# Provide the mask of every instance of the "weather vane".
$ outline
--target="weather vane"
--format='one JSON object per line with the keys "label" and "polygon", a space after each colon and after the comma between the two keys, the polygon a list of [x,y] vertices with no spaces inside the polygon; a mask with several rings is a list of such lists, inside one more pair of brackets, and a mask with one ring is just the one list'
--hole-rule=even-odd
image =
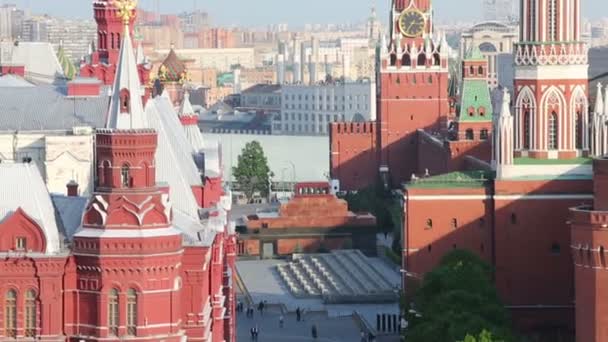
{"label": "weather vane", "polygon": [[118,17],[122,19],[124,24],[127,25],[131,22],[130,21],[135,15],[133,11],[137,8],[137,0],[113,0],[112,3],[118,10]]}

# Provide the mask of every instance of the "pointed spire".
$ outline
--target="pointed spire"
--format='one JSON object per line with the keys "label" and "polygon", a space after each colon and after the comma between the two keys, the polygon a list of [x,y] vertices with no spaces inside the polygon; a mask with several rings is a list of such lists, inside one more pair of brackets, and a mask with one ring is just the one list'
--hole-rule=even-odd
{"label": "pointed spire", "polygon": [[602,90],[602,85],[599,81],[597,84],[597,93],[595,107],[594,114],[599,115],[603,115],[604,113],[604,106]]}
{"label": "pointed spire", "polygon": [[605,115],[608,115],[608,86],[604,87],[604,102],[603,113],[601,114]]}
{"label": "pointed spire", "polygon": [[143,95],[135,55],[133,49],[133,45],[128,24],[128,20],[125,20],[123,39],[117,66],[115,80],[112,93],[109,112],[106,124],[106,128],[117,129],[129,129],[148,128],[148,124],[144,112],[142,100]]}
{"label": "pointed spire", "polygon": [[502,117],[510,117],[512,116],[510,108],[511,96],[508,90],[509,89],[505,87],[503,91],[502,104],[500,115]]}
{"label": "pointed spire", "polygon": [[187,89],[184,92],[184,99],[181,106],[179,113],[179,116],[182,117],[191,116],[195,115],[195,113],[192,107],[191,103],[189,99],[190,95]]}
{"label": "pointed spire", "polygon": [[145,64],[146,62],[146,57],[144,53],[142,42],[141,40],[138,42],[136,54],[136,61],[138,65]]}

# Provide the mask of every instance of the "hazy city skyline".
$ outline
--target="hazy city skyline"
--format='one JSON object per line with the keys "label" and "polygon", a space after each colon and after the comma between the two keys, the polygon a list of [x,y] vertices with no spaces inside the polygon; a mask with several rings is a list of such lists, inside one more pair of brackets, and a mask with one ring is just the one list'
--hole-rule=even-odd
{"label": "hazy city skyline", "polygon": [[[214,25],[235,26],[256,26],[268,24],[288,23],[292,26],[298,26],[309,23],[315,24],[360,22],[368,16],[371,6],[375,2],[379,18],[384,22],[388,20],[387,15],[390,1],[386,0],[308,0],[302,4],[306,5],[296,9],[291,6],[286,6],[286,2],[281,0],[264,0],[257,2],[246,0],[182,0],[178,1],[158,0],[161,13],[176,13],[193,10],[195,8],[209,12]],[[34,14],[49,14],[55,16],[86,18],[92,18],[90,1],[82,0],[61,0],[61,7],[55,2],[49,2],[45,0],[0,0],[0,4],[14,3],[23,7],[29,7]],[[462,2],[457,2],[453,0],[434,0],[436,19],[440,21],[461,19],[466,20],[481,19],[481,0],[465,0],[473,4],[479,4],[472,6],[462,6]],[[582,0],[584,17],[593,19],[603,17],[606,13],[601,5],[601,0]],[[156,0],[140,0],[140,6],[147,9],[152,9],[156,7]],[[270,12],[266,9],[276,9]],[[318,10],[324,8],[323,12]]]}

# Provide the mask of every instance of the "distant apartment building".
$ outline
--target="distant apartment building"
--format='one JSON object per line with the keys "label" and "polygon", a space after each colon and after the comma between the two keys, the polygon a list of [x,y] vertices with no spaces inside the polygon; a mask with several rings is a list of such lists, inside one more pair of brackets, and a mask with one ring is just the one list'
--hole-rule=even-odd
{"label": "distant apartment building", "polygon": [[5,4],[0,6],[0,39],[19,39],[22,33],[21,30],[22,23],[25,18],[25,12],[17,8],[15,4]]}
{"label": "distant apartment building", "polygon": [[208,28],[210,24],[210,19],[208,13],[201,11],[197,10],[197,11],[181,13],[178,17],[179,17],[181,30],[185,33],[196,33],[200,31]]}
{"label": "distant apartment building", "polygon": [[228,29],[220,28],[213,28],[200,31],[198,36],[199,40],[198,48],[232,48],[236,47],[236,40],[233,31]]}
{"label": "distant apartment building", "polygon": [[[253,48],[239,48],[205,49],[176,49],[176,54],[182,59],[189,59],[193,60],[193,67],[198,68],[213,68],[220,72],[230,72],[234,66],[239,65],[244,68],[255,68],[254,56],[255,54]],[[161,55],[165,55],[170,51],[167,49],[156,49],[156,52]]]}
{"label": "distant apartment building", "polygon": [[488,21],[477,24],[467,31],[463,32],[461,36],[460,52],[461,60],[470,48],[477,45],[483,56],[488,59],[488,83],[491,89],[501,85],[512,88],[514,74],[513,61],[513,52],[514,44],[519,41],[519,30],[516,24],[502,23],[494,21]]}
{"label": "distant apartment building", "polygon": [[253,86],[257,84],[277,84],[277,76],[275,68],[266,66],[262,67],[250,68],[240,68],[240,83],[242,89],[246,89]]}
{"label": "distant apartment building", "polygon": [[61,44],[65,53],[68,58],[73,61],[77,61],[89,54],[89,47],[91,43],[97,39],[97,27],[95,22],[91,20],[72,20],[57,18],[52,18],[47,25],[48,42],[52,43],[56,51]]}
{"label": "distant apartment building", "polygon": [[509,21],[513,21],[517,19],[516,10],[516,0],[483,0],[482,8],[484,20],[491,21],[497,21],[502,22]]}
{"label": "distant apartment building", "polygon": [[281,86],[274,84],[257,84],[242,91],[241,95],[240,108],[245,110],[266,112],[267,113],[271,112],[278,113],[281,111]]}
{"label": "distant apartment building", "polygon": [[327,135],[329,123],[334,122],[362,122],[376,119],[376,95],[375,83],[368,81],[358,81],[356,82],[343,82],[319,83],[311,85],[299,84],[286,84],[281,87],[282,96],[281,115],[273,119],[272,130],[273,134],[316,135]]}
{"label": "distant apartment building", "polygon": [[155,50],[166,50],[162,53],[166,54],[172,45],[179,49],[183,48],[183,43],[184,35],[179,27],[156,24],[139,25],[139,32],[145,42],[151,43]]}
{"label": "distant apartment building", "polygon": [[22,33],[21,40],[29,42],[44,42],[48,41],[48,34],[49,18],[45,17],[32,17],[24,20],[22,27]]}

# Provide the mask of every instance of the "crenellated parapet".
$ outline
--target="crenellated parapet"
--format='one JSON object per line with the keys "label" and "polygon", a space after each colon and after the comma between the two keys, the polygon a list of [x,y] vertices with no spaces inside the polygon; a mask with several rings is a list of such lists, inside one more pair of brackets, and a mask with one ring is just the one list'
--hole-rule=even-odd
{"label": "crenellated parapet", "polygon": [[584,65],[588,64],[588,48],[586,44],[582,42],[548,42],[544,43],[532,42],[523,42],[515,44],[515,66],[533,66],[556,65]]}
{"label": "crenellated parapet", "polygon": [[430,70],[447,70],[448,66],[448,61],[449,47],[444,38],[434,40],[429,38],[424,42],[416,43],[416,40],[409,43],[398,40],[396,40],[388,46],[385,45],[381,47],[381,68],[380,72],[409,71]]}
{"label": "crenellated parapet", "polygon": [[372,134],[376,132],[376,122],[340,122],[338,123],[332,123],[330,128],[332,132],[332,135],[356,135],[354,134],[363,135]]}

